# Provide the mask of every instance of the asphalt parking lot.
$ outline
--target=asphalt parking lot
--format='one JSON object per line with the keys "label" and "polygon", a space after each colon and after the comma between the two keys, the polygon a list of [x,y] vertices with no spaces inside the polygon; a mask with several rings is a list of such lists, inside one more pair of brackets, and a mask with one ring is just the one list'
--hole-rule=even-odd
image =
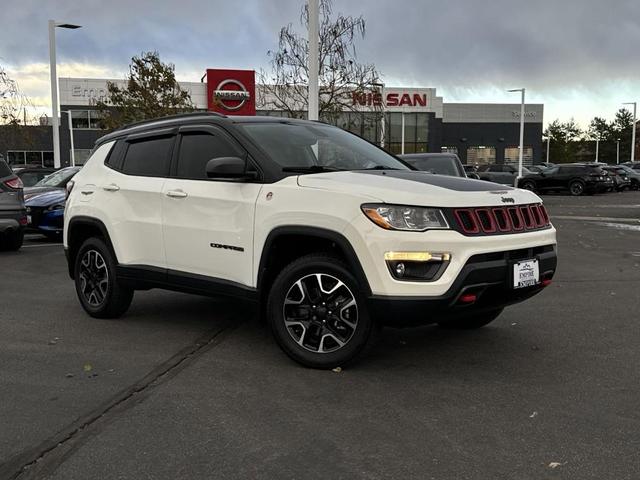
{"label": "asphalt parking lot", "polygon": [[544,196],[559,236],[559,270],[551,287],[530,301],[510,308],[492,325],[477,331],[450,331],[431,326],[414,329],[387,329],[378,347],[363,362],[341,372],[308,370],[292,363],[279,349],[252,312],[237,304],[161,291],[138,292],[128,314],[118,321],[90,319],[79,307],[61,247],[31,236],[21,252],[0,254],[0,478],[103,479],[289,478],[550,479],[636,479],[640,477],[640,216],[640,191],[589,197]]}

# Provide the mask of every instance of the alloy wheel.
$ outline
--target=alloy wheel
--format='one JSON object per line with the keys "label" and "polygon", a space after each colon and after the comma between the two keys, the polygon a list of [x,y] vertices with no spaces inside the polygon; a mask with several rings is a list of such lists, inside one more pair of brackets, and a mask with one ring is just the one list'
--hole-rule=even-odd
{"label": "alloy wheel", "polygon": [[571,185],[571,193],[574,195],[581,195],[584,189],[582,184],[578,182],[576,182]]}
{"label": "alloy wheel", "polygon": [[292,339],[299,345],[309,351],[322,354],[334,352],[345,346],[353,336],[356,330],[358,322],[358,308],[356,298],[346,284],[334,276],[322,273],[315,273],[304,276],[293,283],[286,294],[283,307],[283,312],[285,327]]}
{"label": "alloy wheel", "polygon": [[106,263],[102,255],[97,250],[87,250],[84,254],[81,260],[79,276],[81,293],[87,303],[94,307],[98,307],[105,301],[108,291],[108,284],[109,276]]}

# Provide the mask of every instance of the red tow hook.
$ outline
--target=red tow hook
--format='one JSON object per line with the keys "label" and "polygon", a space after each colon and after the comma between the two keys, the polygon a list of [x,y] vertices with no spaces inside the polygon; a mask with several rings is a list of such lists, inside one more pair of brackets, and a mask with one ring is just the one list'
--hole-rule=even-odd
{"label": "red tow hook", "polygon": [[552,280],[550,279],[543,279],[541,283],[543,287],[547,287],[548,286],[552,283]]}

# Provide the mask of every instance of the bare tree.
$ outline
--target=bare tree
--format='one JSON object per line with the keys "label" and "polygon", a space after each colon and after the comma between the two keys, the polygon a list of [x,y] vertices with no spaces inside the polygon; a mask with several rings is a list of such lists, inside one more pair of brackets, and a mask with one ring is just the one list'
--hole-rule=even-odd
{"label": "bare tree", "polygon": [[[365,21],[362,16],[356,17],[339,15],[332,17],[332,0],[320,0],[319,50],[319,114],[321,119],[334,122],[342,111],[362,111],[363,107],[359,99],[366,93],[373,93],[373,101],[367,102],[368,111],[380,112],[382,105],[381,95],[378,91],[379,75],[373,64],[358,63],[355,44],[357,38],[365,37]],[[301,13],[300,23],[305,30],[304,36],[295,32],[292,23],[280,29],[278,51],[268,51],[271,67],[271,74],[261,70],[259,74],[260,81],[263,85],[258,93],[258,103],[261,107],[286,112],[290,117],[301,118],[308,109],[308,41],[306,34],[309,17],[306,1]]]}
{"label": "bare tree", "polygon": [[32,122],[33,118],[27,115],[27,110],[33,110],[33,105],[29,99],[20,89],[17,81],[13,80],[2,66],[0,66],[0,124],[5,125],[25,125]]}

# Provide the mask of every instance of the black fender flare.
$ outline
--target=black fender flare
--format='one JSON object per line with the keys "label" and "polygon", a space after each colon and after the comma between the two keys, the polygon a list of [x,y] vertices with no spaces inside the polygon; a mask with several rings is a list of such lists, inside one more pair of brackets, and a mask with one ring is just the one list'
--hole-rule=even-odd
{"label": "black fender flare", "polygon": [[117,257],[115,253],[107,227],[102,221],[93,217],[85,216],[74,216],[69,222],[67,230],[67,241],[68,249],[65,249],[65,253],[67,257],[68,269],[69,275],[73,280],[74,276],[75,251],[71,248],[73,243],[73,248],[79,248],[80,245],[75,245],[73,241],[73,235],[74,229],[80,226],[89,226],[100,231],[102,236],[117,262]]}
{"label": "black fender flare", "polygon": [[286,235],[301,235],[319,238],[333,242],[343,253],[347,264],[358,281],[363,293],[367,296],[371,296],[371,289],[368,280],[357,255],[352,245],[344,235],[333,230],[311,226],[289,225],[291,226],[282,226],[274,228],[268,235],[263,246],[261,254],[258,272],[257,285],[258,290],[262,290],[262,283],[264,279],[269,253],[273,247],[274,242],[280,237]]}

